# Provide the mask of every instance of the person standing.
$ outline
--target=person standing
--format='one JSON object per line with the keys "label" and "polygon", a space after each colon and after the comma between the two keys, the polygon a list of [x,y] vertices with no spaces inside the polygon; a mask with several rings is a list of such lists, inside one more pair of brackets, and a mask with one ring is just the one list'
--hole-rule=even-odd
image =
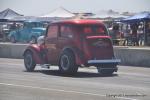
{"label": "person standing", "polygon": [[139,46],[137,34],[138,24],[136,23],[132,24],[131,26],[132,34],[131,32],[132,36],[132,42],[134,46]]}
{"label": "person standing", "polygon": [[126,24],[123,30],[125,40],[123,44],[124,45],[129,45],[130,32],[131,31],[130,26],[129,24]]}
{"label": "person standing", "polygon": [[141,23],[138,27],[137,33],[138,37],[138,41],[139,45],[143,45],[144,37],[143,25]]}

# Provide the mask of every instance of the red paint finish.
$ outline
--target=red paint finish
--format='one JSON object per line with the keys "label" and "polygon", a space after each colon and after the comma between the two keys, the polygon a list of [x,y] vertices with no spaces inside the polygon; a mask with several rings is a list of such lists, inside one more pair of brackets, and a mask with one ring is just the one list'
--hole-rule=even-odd
{"label": "red paint finish", "polygon": [[48,30],[45,37],[45,42],[42,46],[34,45],[33,45],[27,48],[31,49],[34,54],[34,57],[37,63],[44,63],[43,59],[39,56],[42,50],[45,50],[46,52],[46,56],[44,59],[48,63],[54,65],[58,65],[59,63],[59,58],[61,54],[64,50],[70,50],[74,53],[77,66],[78,65],[82,65],[80,64],[86,65],[88,61],[88,60],[92,60],[97,59],[97,60],[108,59],[112,59],[114,56],[112,44],[106,28],[104,24],[100,21],[92,20],[66,20],[68,21],[64,21],[54,22],[50,24],[47,30]]}
{"label": "red paint finish", "polygon": [[37,65],[38,64],[44,64],[44,61],[42,57],[41,59],[41,53],[43,49],[44,51],[45,47],[46,46],[42,45],[40,46],[36,44],[32,44],[30,45],[26,48],[25,52],[28,51],[32,52],[33,57]]}
{"label": "red paint finish", "polygon": [[73,20],[69,20],[56,22],[53,23],[62,24],[72,24],[81,25],[94,24],[102,24],[103,26],[103,22],[102,21],[90,20],[85,20],[87,19],[81,20],[75,19]]}

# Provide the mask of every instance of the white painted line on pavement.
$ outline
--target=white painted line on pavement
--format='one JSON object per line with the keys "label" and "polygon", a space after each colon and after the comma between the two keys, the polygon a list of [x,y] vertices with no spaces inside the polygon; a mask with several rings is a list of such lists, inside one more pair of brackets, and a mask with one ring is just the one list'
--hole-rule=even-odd
{"label": "white painted line on pavement", "polygon": [[[0,85],[10,86],[19,87],[29,88],[36,89],[46,90],[51,91],[63,92],[68,93],[73,93],[77,94],[90,95],[95,96],[106,97],[106,95],[98,94],[87,92],[73,91],[65,90],[61,89],[47,88],[38,87],[23,85],[12,84],[4,83],[0,83]],[[133,98],[120,97],[114,97],[117,99],[132,100],[138,100]],[[111,99],[111,98],[110,97],[110,99]]]}
{"label": "white painted line on pavement", "polygon": [[20,64],[18,63],[19,64],[9,63],[0,63],[0,65],[25,65],[21,63]]}
{"label": "white painted line on pavement", "polygon": [[141,76],[139,77],[143,76],[146,77],[150,77],[150,75],[147,74],[135,73],[123,72],[118,72],[118,74],[130,75],[135,76]]}

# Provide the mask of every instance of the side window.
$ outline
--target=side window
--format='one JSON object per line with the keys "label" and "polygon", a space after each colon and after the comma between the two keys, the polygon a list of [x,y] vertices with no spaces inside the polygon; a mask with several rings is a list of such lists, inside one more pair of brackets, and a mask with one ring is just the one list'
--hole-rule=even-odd
{"label": "side window", "polygon": [[99,27],[96,29],[96,33],[99,33],[104,34],[105,32],[103,27]]}
{"label": "side window", "polygon": [[62,25],[60,28],[60,35],[61,37],[72,38],[73,36],[72,32],[73,33],[72,27],[68,25]]}
{"label": "side window", "polygon": [[90,27],[85,27],[83,31],[85,32],[83,33],[88,33],[86,34],[91,33],[92,33],[92,28]]}
{"label": "side window", "polygon": [[56,25],[51,25],[50,27],[49,25],[48,32],[47,36],[50,38],[52,38],[57,37],[58,31],[58,26]]}

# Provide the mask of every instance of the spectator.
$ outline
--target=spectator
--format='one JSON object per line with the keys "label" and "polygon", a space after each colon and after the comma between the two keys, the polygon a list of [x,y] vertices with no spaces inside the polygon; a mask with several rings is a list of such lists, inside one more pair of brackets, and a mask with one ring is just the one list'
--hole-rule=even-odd
{"label": "spectator", "polygon": [[138,25],[139,24],[135,23],[131,25],[131,29],[132,33],[131,31],[132,37],[132,41],[134,46],[137,46],[135,45],[139,46],[137,34]]}
{"label": "spectator", "polygon": [[3,25],[0,25],[0,41],[3,37],[3,34],[2,29],[3,31],[2,26]]}
{"label": "spectator", "polygon": [[123,30],[125,40],[123,45],[128,45],[129,44],[130,34],[131,30],[130,25],[126,24],[125,29],[123,29],[124,31]]}
{"label": "spectator", "polygon": [[147,21],[145,27],[145,39],[146,45],[150,45],[150,22]]}
{"label": "spectator", "polygon": [[137,33],[138,37],[138,41],[139,45],[143,45],[144,37],[143,24],[140,24],[138,27]]}
{"label": "spectator", "polygon": [[11,26],[10,28],[11,30],[15,30],[17,27],[16,23],[14,22]]}
{"label": "spectator", "polygon": [[119,45],[119,43],[117,39],[120,37],[119,26],[118,24],[114,24],[112,28],[112,34],[113,44],[115,45]]}

